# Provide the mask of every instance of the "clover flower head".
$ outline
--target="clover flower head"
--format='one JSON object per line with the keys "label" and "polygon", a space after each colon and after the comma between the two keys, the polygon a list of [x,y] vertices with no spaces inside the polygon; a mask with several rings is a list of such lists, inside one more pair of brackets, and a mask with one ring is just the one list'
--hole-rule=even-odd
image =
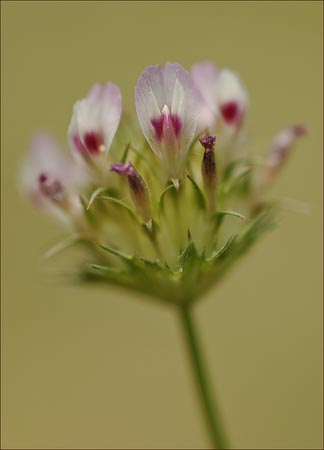
{"label": "clover flower head", "polygon": [[[23,168],[22,179],[25,190],[35,204],[52,212],[64,213],[73,225],[76,237],[68,240],[69,245],[82,245],[88,260],[77,273],[79,280],[101,282],[121,286],[138,291],[172,304],[191,304],[223,277],[227,272],[264,232],[273,226],[277,202],[265,199],[264,190],[274,180],[286,161],[297,139],[306,133],[303,126],[291,126],[280,132],[273,140],[263,166],[255,163],[253,156],[244,153],[238,157],[248,104],[248,95],[237,74],[231,70],[218,68],[211,62],[194,64],[190,75],[179,63],[168,63],[164,66],[148,66],[140,76],[135,87],[135,105],[142,134],[133,124],[135,120],[123,115],[122,124],[129,125],[119,127],[121,116],[121,95],[118,87],[111,83],[93,86],[86,98],[76,103],[68,130],[68,138],[74,157],[65,155],[50,136],[38,135],[32,142],[30,154]],[[224,132],[231,136],[224,147]],[[116,132],[118,137],[110,151]]]}

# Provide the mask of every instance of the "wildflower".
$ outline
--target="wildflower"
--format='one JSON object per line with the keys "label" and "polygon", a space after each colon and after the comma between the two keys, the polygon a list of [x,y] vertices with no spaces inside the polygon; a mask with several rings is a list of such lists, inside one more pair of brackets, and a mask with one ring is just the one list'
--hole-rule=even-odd
{"label": "wildflower", "polygon": [[[247,157],[226,162],[224,147],[219,145],[216,163],[215,152],[216,137],[210,134],[196,135],[197,119],[200,130],[205,120],[205,127],[214,128],[221,122],[224,126],[240,131],[247,107],[247,95],[237,75],[226,69],[219,70],[211,61],[193,65],[192,76],[178,63],[168,63],[164,66],[148,66],[138,79],[135,90],[135,99],[138,118],[147,143],[138,150],[129,144],[120,153],[120,159],[111,166],[110,171],[126,178],[129,195],[125,195],[125,183],[118,183],[113,175],[102,177],[108,173],[108,168],[103,164],[100,171],[92,171],[90,180],[76,158],[65,157],[52,139],[47,136],[38,136],[32,144],[31,155],[24,169],[24,185],[34,202],[52,211],[58,211],[73,219],[78,230],[83,229],[93,244],[101,243],[116,255],[116,249],[127,255],[127,270],[121,281],[106,270],[100,274],[111,282],[122,284],[172,302],[194,301],[219,278],[271,223],[273,211],[263,199],[263,189],[283,165],[296,138],[306,132],[302,126],[293,126],[280,133],[274,140],[263,172],[258,170]],[[68,132],[69,140],[76,153],[89,163],[101,161],[100,155],[108,152],[121,118],[121,96],[118,87],[108,82],[106,86],[94,85],[86,98],[76,103]],[[130,137],[126,128],[121,126],[119,140],[126,142],[141,142],[141,136],[137,131]],[[143,269],[141,277],[137,257],[150,261],[152,271]],[[225,216],[242,221],[226,228]],[[161,165],[155,166],[153,152],[162,161]],[[204,149],[203,158],[196,158],[201,154],[196,136]],[[247,230],[245,218],[254,219]],[[253,187],[256,174],[262,181]],[[228,231],[238,230],[236,240]],[[165,183],[165,173],[172,183]],[[109,269],[115,269],[116,258]],[[83,220],[87,225],[83,227],[79,225]],[[151,180],[148,187],[144,179]],[[129,205],[129,197],[135,209]],[[118,157],[117,148],[113,158]],[[224,238],[223,247],[218,247]]]}
{"label": "wildflower", "polygon": [[20,182],[23,190],[30,199],[35,205],[56,215],[66,219],[67,215],[74,214],[81,210],[78,193],[87,180],[86,176],[72,159],[65,156],[61,148],[49,135],[43,134],[38,134],[33,139],[30,146],[30,152],[21,169],[21,178]]}
{"label": "wildflower", "polygon": [[248,98],[247,93],[241,81],[236,73],[227,69],[218,70],[212,62],[208,61],[196,64],[192,68],[192,76],[196,86],[200,94],[200,99],[198,119],[201,130],[213,130],[219,117],[224,125],[228,130],[234,130],[240,127],[243,122],[248,106]]}
{"label": "wildflower", "polygon": [[[210,134],[196,135],[197,115],[200,129],[204,120],[205,127],[214,128],[219,121],[225,126],[240,131],[247,107],[247,95],[237,75],[226,69],[218,70],[212,62],[195,64],[191,76],[179,63],[168,63],[163,67],[149,65],[138,79],[135,90],[136,111],[146,141],[139,150],[128,144],[120,153],[119,161],[111,166],[110,171],[126,178],[129,196],[125,196],[125,183],[118,183],[113,175],[101,177],[109,172],[104,164],[99,171],[92,171],[90,181],[82,165],[82,171],[77,159],[64,156],[54,141],[47,136],[38,136],[32,144],[31,155],[25,166],[23,177],[25,187],[34,202],[51,210],[62,212],[74,221],[78,232],[81,228],[93,244],[91,257],[100,262],[102,254],[93,253],[95,244],[101,244],[116,256],[114,260],[108,259],[108,266],[96,275],[112,283],[121,284],[173,303],[192,302],[216,282],[272,221],[273,210],[263,198],[264,188],[284,164],[296,139],[306,131],[300,126],[289,127],[275,138],[263,172],[253,165],[248,157],[227,161],[223,156],[224,148],[218,144],[217,163],[215,156],[216,137]],[[107,154],[121,118],[121,96],[118,87],[108,82],[106,86],[95,85],[85,99],[76,103],[68,134],[69,140],[75,151],[90,163],[100,161],[100,154]],[[132,127],[120,127],[119,142],[142,142],[142,135]],[[116,254],[127,265],[121,280],[117,277]],[[204,149],[203,157],[196,157],[202,153],[195,139],[197,136]],[[162,163],[156,167],[151,147]],[[262,181],[253,189],[256,174]],[[252,219],[247,228],[245,218]],[[237,221],[226,227],[228,220]],[[232,230],[238,230],[233,240]],[[118,159],[117,147],[113,157]],[[166,184],[165,173],[171,183]],[[79,227],[83,220],[88,225]],[[129,206],[129,197],[135,208]],[[145,179],[151,180],[147,186]],[[226,215],[232,218],[225,221]]]}
{"label": "wildflower", "polygon": [[84,99],[77,101],[74,106],[72,118],[68,130],[68,135],[71,147],[88,162],[91,162],[102,154],[106,154],[109,150],[120,121],[122,108],[121,94],[119,89],[114,83],[108,83],[103,86],[95,84]]}
{"label": "wildflower", "polygon": [[135,99],[138,118],[144,135],[153,151],[163,162],[168,175],[175,179],[181,176],[185,158],[196,131],[197,93],[189,73],[179,63],[167,63],[164,68],[157,66],[148,66],[138,79],[135,90]]}
{"label": "wildflower", "polygon": [[[303,126],[292,126],[279,133],[272,142],[270,152],[261,171],[249,155],[237,159],[237,153],[229,152],[231,159],[224,157],[224,146],[219,145],[219,131],[226,130],[230,148],[241,148],[242,127],[248,104],[247,94],[238,76],[228,69],[218,70],[211,61],[193,65],[192,76],[178,63],[167,63],[165,67],[148,66],[139,78],[135,90],[136,109],[140,125],[147,143],[136,129],[130,137],[125,127],[118,129],[120,140],[130,143],[114,155],[118,161],[109,170],[127,178],[129,196],[125,193],[125,183],[116,181],[116,177],[111,173],[111,184],[105,178],[108,167],[100,164],[103,155],[107,155],[121,118],[121,97],[118,87],[110,83],[104,86],[95,85],[86,98],[76,103],[68,133],[70,143],[75,153],[92,168],[90,181],[83,163],[81,171],[78,159],[65,157],[59,147],[49,136],[39,135],[33,140],[29,157],[24,165],[21,178],[25,190],[34,203],[50,211],[68,218],[77,232],[55,247],[56,252],[70,245],[80,245],[87,254],[77,278],[83,281],[95,281],[124,287],[150,296],[172,306],[179,314],[190,353],[214,448],[230,448],[219,422],[219,414],[214,414],[195,331],[192,307],[206,291],[219,282],[231,267],[246,253],[262,234],[273,226],[275,213],[274,202],[264,199],[264,189],[284,165],[296,139],[306,133]],[[216,165],[215,150],[216,136],[209,134],[216,130],[218,145]],[[154,156],[150,148],[163,164],[156,166]],[[198,139],[204,150],[202,161]],[[138,150],[134,142],[144,142]],[[262,182],[252,184],[258,175]],[[135,208],[128,204],[130,197]],[[143,179],[150,179],[148,186]]]}

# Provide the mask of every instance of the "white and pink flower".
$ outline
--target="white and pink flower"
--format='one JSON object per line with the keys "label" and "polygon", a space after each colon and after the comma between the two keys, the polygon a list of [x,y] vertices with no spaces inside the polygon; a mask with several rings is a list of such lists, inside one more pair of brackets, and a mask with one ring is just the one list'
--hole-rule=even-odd
{"label": "white and pink flower", "polygon": [[187,71],[178,63],[167,63],[165,67],[157,66],[148,66],[138,79],[135,90],[135,96],[137,115],[144,135],[154,153],[163,161],[166,171],[171,178],[178,178],[181,174],[185,158],[196,131],[197,101],[197,92],[191,77]]}
{"label": "white and pink flower", "polygon": [[29,154],[22,165],[20,179],[20,184],[24,192],[32,202],[35,205],[50,212],[63,217],[62,212],[70,214],[76,212],[80,207],[79,197],[78,193],[87,182],[88,178],[84,172],[77,164],[75,160],[65,155],[58,143],[51,136],[41,133],[34,136],[31,142]]}
{"label": "white and pink flower", "polygon": [[248,106],[248,96],[246,90],[237,74],[231,70],[225,69],[220,70],[210,61],[194,64],[191,71],[194,82],[199,92],[199,109],[198,118],[199,130],[214,130],[219,119],[221,119],[223,125],[228,129],[234,130],[240,127],[243,122]]}
{"label": "white and pink flower", "polygon": [[122,102],[120,90],[114,83],[108,83],[103,86],[95,84],[85,98],[76,102],[74,106],[72,118],[69,126],[68,133],[69,140],[72,148],[86,160],[89,160],[109,151],[113,139],[117,130],[120,121],[122,109]]}

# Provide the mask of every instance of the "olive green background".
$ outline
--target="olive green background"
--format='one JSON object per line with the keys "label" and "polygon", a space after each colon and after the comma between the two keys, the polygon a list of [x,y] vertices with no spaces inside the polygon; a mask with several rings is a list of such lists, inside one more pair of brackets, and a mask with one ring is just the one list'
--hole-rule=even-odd
{"label": "olive green background", "polygon": [[206,448],[208,443],[177,320],[173,312],[126,292],[111,288],[105,289],[60,285],[44,274],[40,256],[46,248],[64,235],[64,230],[51,219],[32,209],[19,194],[17,187],[18,167],[31,135],[39,129],[46,129],[64,141],[74,101],[83,96],[94,82],[114,81],[121,86],[125,107],[133,110],[133,90],[137,78],[146,65],[179,60],[187,69],[196,61],[209,59],[238,71],[248,88],[251,100],[249,126],[253,148],[264,154],[273,134],[287,124],[303,122],[309,130],[274,189],[273,194],[300,200],[308,206],[308,214],[292,212],[286,214],[279,228],[259,242],[255,248],[199,306],[196,313],[215,389],[222,406],[234,449],[299,449],[322,448],[322,346],[321,271],[322,75],[322,2],[267,2],[8,2],[2,2],[2,135],[3,217],[2,384],[2,448]]}

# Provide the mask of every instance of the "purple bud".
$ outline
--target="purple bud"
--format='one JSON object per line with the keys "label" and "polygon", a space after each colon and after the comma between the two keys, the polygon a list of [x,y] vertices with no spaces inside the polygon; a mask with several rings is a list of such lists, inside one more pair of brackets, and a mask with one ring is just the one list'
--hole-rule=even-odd
{"label": "purple bud", "polygon": [[216,136],[206,135],[199,139],[199,140],[201,144],[205,149],[206,150],[213,150],[216,142]]}
{"label": "purple bud", "polygon": [[202,162],[201,169],[204,186],[205,191],[208,199],[209,207],[210,211],[213,212],[215,208],[215,200],[217,185],[217,175],[216,164],[215,160],[214,147],[216,140],[215,136],[207,135],[199,139],[201,144],[205,150]]}
{"label": "purple bud", "polygon": [[268,156],[263,173],[262,172],[259,184],[259,189],[267,187],[274,179],[278,174],[291,154],[297,139],[305,135],[307,131],[303,125],[292,125],[281,131],[273,138]]}
{"label": "purple bud", "polygon": [[117,173],[122,176],[129,176],[135,173],[137,173],[136,172],[131,162],[129,160],[128,162],[124,164],[122,163],[115,163],[115,164],[111,166],[110,171],[113,171]]}
{"label": "purple bud", "polygon": [[267,163],[267,166],[274,171],[276,171],[280,169],[290,154],[296,139],[306,134],[306,128],[301,125],[294,125],[283,130],[278,134],[274,138],[272,142]]}
{"label": "purple bud", "polygon": [[151,219],[151,215],[149,197],[147,187],[145,182],[141,176],[136,170],[130,161],[126,163],[117,163],[111,166],[110,170],[115,172],[122,176],[126,176],[128,180],[129,191],[133,202],[135,207],[145,223],[146,223]]}

